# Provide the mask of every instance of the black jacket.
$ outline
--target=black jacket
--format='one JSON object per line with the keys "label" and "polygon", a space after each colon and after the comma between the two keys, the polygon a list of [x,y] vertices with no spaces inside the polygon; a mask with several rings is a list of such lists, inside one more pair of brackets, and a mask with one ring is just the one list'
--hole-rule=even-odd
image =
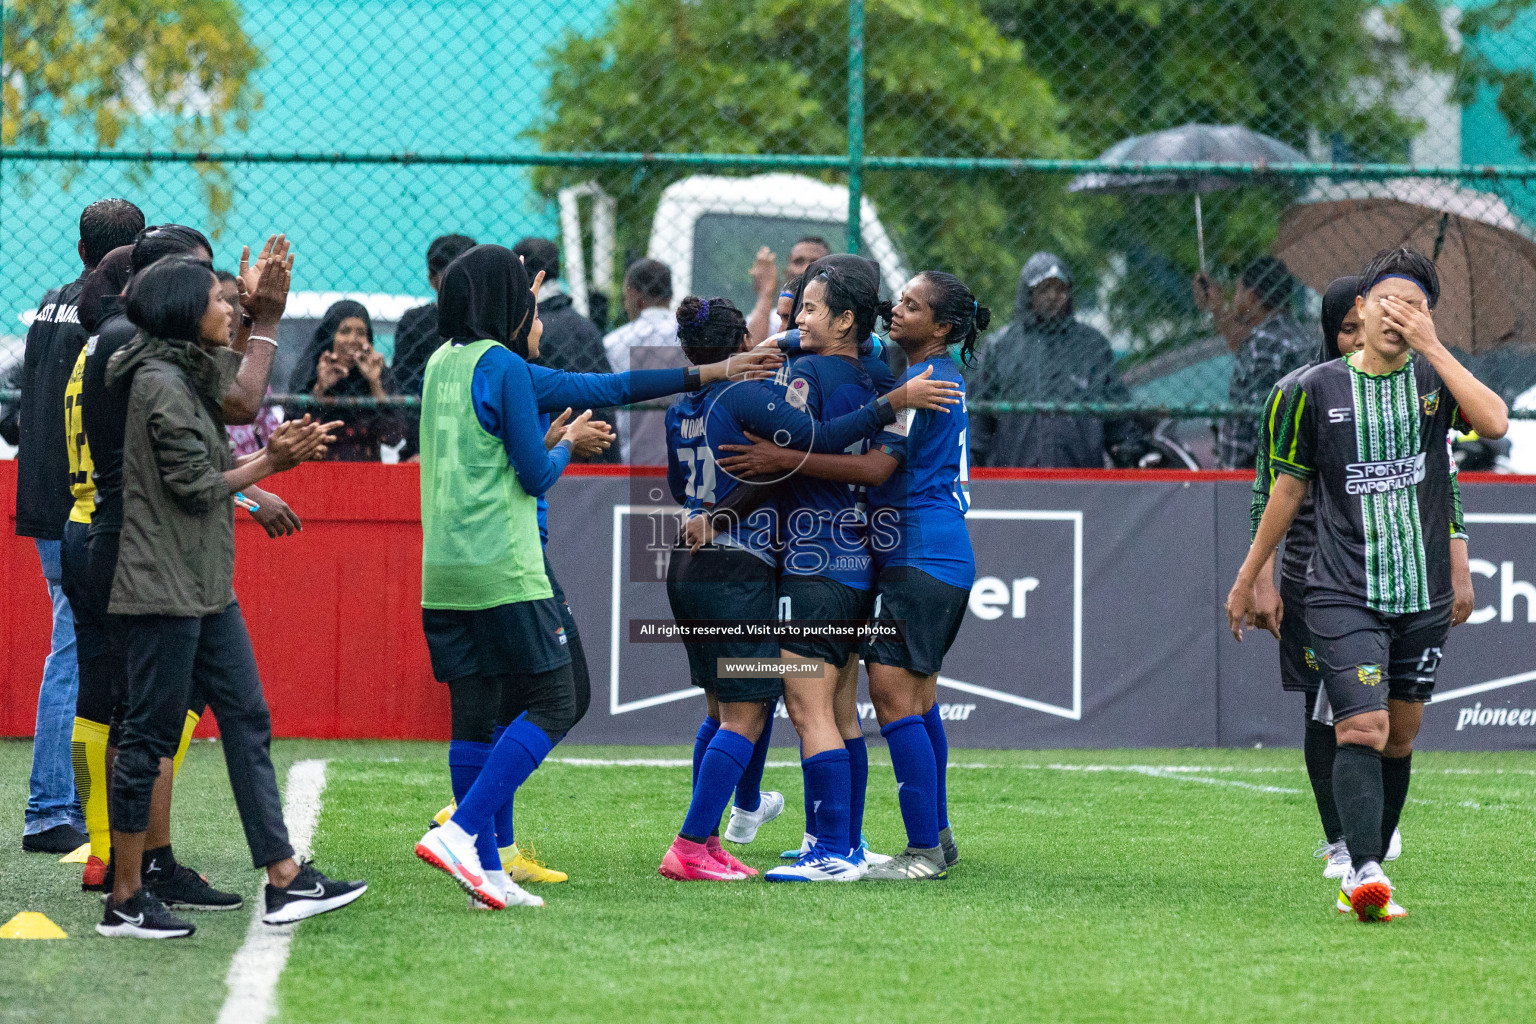
{"label": "black jacket", "polygon": [[[1026,307],[1016,308],[1013,322],[986,341],[968,398],[974,401],[1127,402],[1130,394],[1115,369],[1112,349],[1103,334],[1069,315],[1044,321]],[[1145,450],[1145,429],[1134,419],[1103,420],[1086,416],[972,413],[972,465],[1014,467],[1102,468],[1106,452],[1120,462],[1131,461]]]}
{"label": "black jacket", "polygon": [[[427,361],[444,340],[438,335],[438,310],[435,302],[405,311],[397,325],[391,371],[401,394],[420,396]],[[404,461],[419,453],[419,413],[412,411],[403,416],[407,442],[399,457]]]}
{"label": "black jacket", "polygon": [[82,384],[82,420],[93,462],[93,478],[96,488],[96,506],[89,535],[120,532],[123,504],[122,466],[129,394],[127,386],[121,383],[109,387],[106,377],[107,363],[118,350],[134,339],[139,330],[127,319],[125,299],[119,295],[102,299],[104,315],[98,326],[98,332],[87,353]]}
{"label": "black jacket", "polygon": [[20,380],[18,475],[16,502],[16,534],[46,540],[60,540],[73,500],[69,488],[69,466],[65,440],[64,398],[67,383],[87,334],[79,322],[77,305],[86,275],[46,294],[27,333]]}

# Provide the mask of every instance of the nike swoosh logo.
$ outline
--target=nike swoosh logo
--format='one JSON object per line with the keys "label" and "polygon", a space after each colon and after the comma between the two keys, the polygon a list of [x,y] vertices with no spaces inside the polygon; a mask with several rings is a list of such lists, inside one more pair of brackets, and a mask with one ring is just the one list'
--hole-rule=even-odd
{"label": "nike swoosh logo", "polygon": [[317,898],[323,896],[325,891],[322,884],[317,883],[312,891],[302,891],[289,890],[289,895],[294,897],[309,898]]}
{"label": "nike swoosh logo", "polygon": [[144,915],[141,913],[134,917],[130,917],[124,914],[120,911],[115,911],[122,921],[136,927],[142,926],[144,922]]}
{"label": "nike swoosh logo", "polygon": [[484,884],[484,879],[469,872],[462,862],[445,843],[442,849],[452,858],[455,869],[473,886],[478,887]]}

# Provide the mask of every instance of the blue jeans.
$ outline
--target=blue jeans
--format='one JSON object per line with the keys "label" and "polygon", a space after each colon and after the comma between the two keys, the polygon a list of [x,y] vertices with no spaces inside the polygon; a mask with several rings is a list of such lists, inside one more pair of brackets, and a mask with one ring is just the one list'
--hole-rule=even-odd
{"label": "blue jeans", "polygon": [[77,797],[71,754],[71,741],[78,686],[78,668],[73,618],[61,585],[61,542],[39,539],[35,540],[53,608],[51,651],[46,660],[37,706],[29,800],[25,812],[25,835],[36,834],[67,823],[83,831],[85,826]]}

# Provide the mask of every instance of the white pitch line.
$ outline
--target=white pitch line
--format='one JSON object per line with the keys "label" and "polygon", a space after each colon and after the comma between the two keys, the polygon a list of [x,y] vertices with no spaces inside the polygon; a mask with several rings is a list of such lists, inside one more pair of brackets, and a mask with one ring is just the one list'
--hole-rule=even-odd
{"label": "white pitch line", "polygon": [[[263,872],[252,908],[251,922],[244,942],[233,958],[226,980],[228,994],[217,1019],[217,1024],[266,1024],[276,1013],[275,989],[289,954],[294,925],[271,926],[262,923],[265,876]],[[321,808],[321,797],[326,784],[326,760],[305,760],[294,763],[289,770],[284,816],[296,857],[309,856]]]}

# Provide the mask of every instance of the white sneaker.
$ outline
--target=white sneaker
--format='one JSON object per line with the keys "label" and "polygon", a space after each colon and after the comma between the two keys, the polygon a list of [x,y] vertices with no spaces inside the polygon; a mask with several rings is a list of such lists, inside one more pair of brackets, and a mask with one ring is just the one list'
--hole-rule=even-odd
{"label": "white sneaker", "polygon": [[781,793],[773,791],[761,791],[759,805],[755,811],[747,811],[732,804],[730,818],[723,836],[725,840],[740,844],[748,844],[753,841],[760,827],[778,817],[785,808],[785,798]]}
{"label": "white sneaker", "polygon": [[865,874],[865,867],[851,859],[817,850],[813,850],[792,864],[772,869],[763,875],[766,881],[775,882],[850,882],[860,880]]}
{"label": "white sneaker", "polygon": [[861,834],[861,842],[854,854],[868,867],[876,866],[890,862],[893,857],[872,851],[868,846],[867,837]]}
{"label": "white sneaker", "polygon": [[1333,844],[1321,839],[1313,857],[1326,859],[1323,875],[1324,879],[1344,880],[1350,869],[1351,861],[1346,843],[1341,839]]}
{"label": "white sneaker", "polygon": [[1371,861],[1358,871],[1352,871],[1341,889],[1341,897],[1347,897],[1350,907],[1361,922],[1385,922],[1405,912],[1398,908],[1398,915],[1392,913],[1392,885],[1378,863]]}
{"label": "white sneaker", "polygon": [[[507,886],[510,882],[510,878],[504,870],[486,871],[486,883],[488,888],[494,887],[497,892],[504,893]],[[473,894],[469,894],[468,899],[469,910],[490,910],[497,909],[479,899]]]}
{"label": "white sneaker", "polygon": [[798,850],[788,850],[781,852],[780,858],[787,860],[798,860],[810,852],[816,843],[816,837],[807,831],[803,837],[802,843]]}
{"label": "white sneaker", "polygon": [[429,830],[416,845],[415,854],[422,861],[447,873],[465,892],[495,909],[503,909],[504,904],[502,891],[492,883],[487,872],[481,866],[475,847],[475,837],[465,832],[461,826],[451,820],[441,826]]}
{"label": "white sneaker", "polygon": [[1388,862],[1394,861],[1400,857],[1402,852],[1402,840],[1400,828],[1395,828],[1389,843],[1388,849],[1383,860]]}

